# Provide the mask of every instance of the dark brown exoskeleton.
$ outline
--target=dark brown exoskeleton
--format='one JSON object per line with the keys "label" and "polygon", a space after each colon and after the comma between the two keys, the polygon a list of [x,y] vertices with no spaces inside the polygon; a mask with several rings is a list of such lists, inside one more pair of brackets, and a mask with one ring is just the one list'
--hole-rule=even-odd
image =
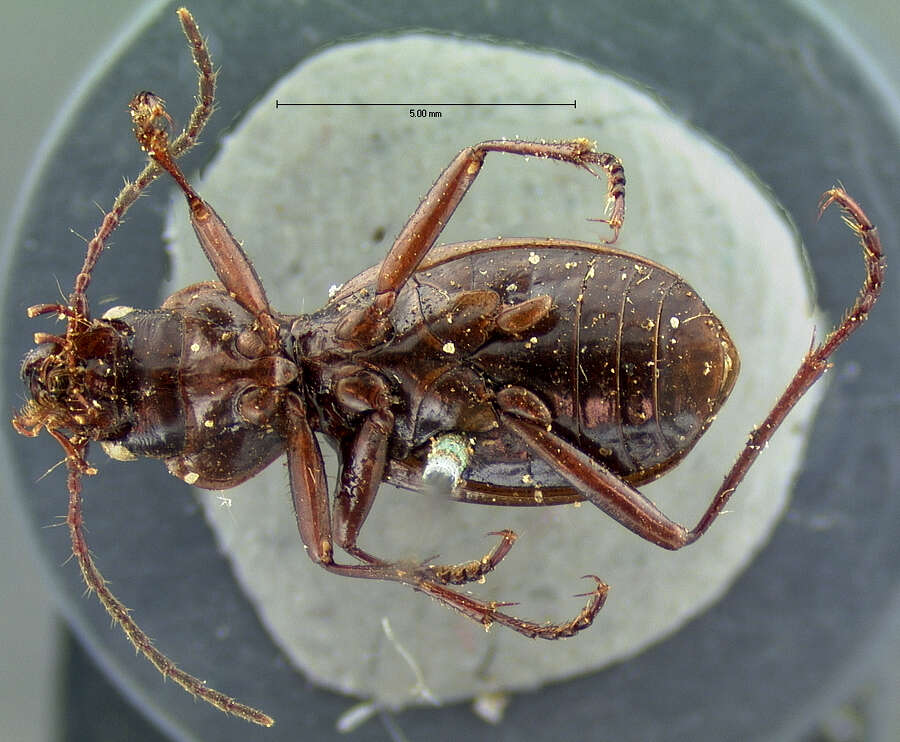
{"label": "dark brown exoskeleton", "polygon": [[[709,528],[787,413],[827,368],[830,355],[864,320],[880,292],[885,267],[877,232],[859,205],[841,188],[825,192],[820,211],[836,201],[861,242],[867,271],[861,294],[834,332],[807,353],[790,385],[748,442],[699,522],[690,530],[668,518],[636,489],[674,467],[697,442],[732,389],[739,367],[738,355],[723,326],[683,279],[652,261],[603,245],[552,239],[502,239],[432,247],[478,173],[489,151],[559,160],[606,177],[612,209],[607,221],[614,241],[624,220],[624,177],[620,161],[582,139],[562,142],[488,141],[463,149],[436,181],[397,238],[384,261],[345,283],[319,312],[301,316],[276,313],[246,254],[211,206],[199,197],[175,162],[192,145],[212,110],[214,76],[205,46],[188,11],[178,11],[200,70],[200,96],[187,131],[170,143],[167,114],[159,97],[143,92],[131,102],[135,133],[152,164],[121,194],[90,244],[68,303],[32,306],[30,315],[55,313],[67,321],[65,335],[39,334],[21,369],[30,399],[12,422],[26,436],[48,430],[67,454],[70,538],[86,582],[139,650],[164,674],[219,708],[256,723],[271,725],[271,718],[220,693],[179,669],[155,647],[109,590],[90,557],[81,523],[81,475],[95,473],[86,459],[89,441],[98,441],[113,458],[161,457],[172,473],[193,485],[213,489],[235,486],[286,452],[299,533],[312,560],[335,574],[402,582],[486,625],[500,623],[532,638],[569,637],[590,625],[606,598],[607,586],[595,576],[584,608],[570,621],[545,624],[522,620],[499,609],[511,604],[480,600],[448,587],[478,580],[497,566],[516,540],[511,530],[498,533],[499,543],[482,558],[456,565],[398,563],[369,554],[357,542],[381,481],[423,490],[426,476],[446,477],[453,499],[484,504],[547,505],[589,500],[639,536],[671,550],[694,542]],[[116,307],[97,320],[89,315],[86,292],[95,263],[126,209],[162,169],[175,179],[187,198],[195,234],[219,279],[178,290],[157,311]],[[333,438],[342,457],[332,504],[315,430]],[[355,560],[338,561],[335,544]]]}

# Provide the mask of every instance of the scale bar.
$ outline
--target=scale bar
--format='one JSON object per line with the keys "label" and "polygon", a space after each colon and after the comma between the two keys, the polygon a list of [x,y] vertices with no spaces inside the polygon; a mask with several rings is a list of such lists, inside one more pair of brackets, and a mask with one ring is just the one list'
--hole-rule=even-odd
{"label": "scale bar", "polygon": [[344,102],[286,102],[275,99],[275,108],[304,106],[311,107],[322,107],[326,106],[345,107],[353,106],[360,107],[366,106],[395,107],[425,107],[438,108],[458,106],[525,107],[566,107],[577,108],[577,99],[570,102],[505,102],[483,103],[479,102],[469,103],[462,102],[438,103],[373,102],[358,103]]}

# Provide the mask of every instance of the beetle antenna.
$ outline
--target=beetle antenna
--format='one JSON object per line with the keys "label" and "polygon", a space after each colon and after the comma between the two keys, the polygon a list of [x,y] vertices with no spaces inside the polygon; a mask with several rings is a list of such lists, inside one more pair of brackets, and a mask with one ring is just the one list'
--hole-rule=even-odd
{"label": "beetle antenna", "polygon": [[[83,265],[76,278],[69,302],[75,313],[86,319],[89,315],[86,291],[90,283],[92,272],[103,251],[106,241],[120,224],[125,213],[147,187],[163,171],[152,159],[132,183],[126,182],[117,197],[111,210],[105,214],[100,226],[88,244]],[[170,151],[173,158],[177,158],[193,147],[213,112],[216,76],[208,49],[191,14],[182,7],[177,12],[185,34],[190,44],[192,56],[198,69],[198,92],[195,106],[186,129],[172,142]]]}
{"label": "beetle antenna", "polygon": [[191,694],[199,697],[221,710],[248,721],[268,727],[274,725],[274,720],[263,712],[241,703],[223,693],[209,687],[202,681],[177,667],[170,659],[153,645],[152,641],[131,616],[130,611],[110,590],[105,579],[95,564],[84,536],[81,489],[82,462],[87,450],[87,443],[78,447],[79,460],[72,457],[67,457],[69,503],[66,521],[69,529],[73,553],[78,562],[85,585],[90,592],[94,592],[115,623],[119,625],[137,651],[147,658],[165,678],[170,678]]}

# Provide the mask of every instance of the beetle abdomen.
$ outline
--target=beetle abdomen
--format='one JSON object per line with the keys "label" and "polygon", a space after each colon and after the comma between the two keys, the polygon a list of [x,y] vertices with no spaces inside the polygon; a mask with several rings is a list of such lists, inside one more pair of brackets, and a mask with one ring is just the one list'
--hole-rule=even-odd
{"label": "beetle abdomen", "polygon": [[[510,385],[523,386],[538,394],[552,411],[554,430],[618,474],[636,483],[652,480],[679,461],[698,440],[730,392],[739,370],[738,354],[719,320],[682,278],[654,262],[617,250],[585,244],[533,240],[526,242],[508,240],[479,243],[454,259],[430,265],[424,275],[448,272],[435,284],[469,290],[494,290],[506,307],[544,294],[552,298],[551,312],[533,327],[518,335],[497,334],[468,358],[499,388]],[[700,375],[685,372],[700,368]]]}
{"label": "beetle abdomen", "polygon": [[572,371],[579,447],[600,446],[599,457],[616,472],[640,482],[651,480],[679,461],[696,443],[730,393],[739,369],[738,354],[721,323],[687,283],[668,270],[626,255],[601,259],[593,264],[593,280],[586,280],[574,311],[577,337],[572,342],[578,353],[577,372]]}
{"label": "beetle abdomen", "polygon": [[[397,384],[405,403],[396,410],[394,436],[398,446],[415,448],[442,431],[470,432],[476,442],[467,476],[471,481],[492,482],[491,487],[524,487],[528,481],[565,488],[569,485],[555,470],[532,457],[512,433],[486,430],[486,411],[494,409],[487,396],[510,386],[524,387],[538,396],[551,412],[553,431],[633,485],[655,479],[683,458],[702,435],[729,394],[739,370],[738,354],[720,321],[680,277],[653,261],[608,247],[571,241],[500,239],[434,247],[398,298],[392,314],[394,339],[362,354]],[[322,317],[369,299],[377,266],[346,282],[323,312]],[[537,297],[549,297],[550,311],[534,313],[534,322],[523,327],[483,321]],[[463,313],[453,304],[465,295],[471,305]],[[495,310],[488,306],[487,293],[498,297]],[[313,352],[315,343],[305,342],[305,353]]]}

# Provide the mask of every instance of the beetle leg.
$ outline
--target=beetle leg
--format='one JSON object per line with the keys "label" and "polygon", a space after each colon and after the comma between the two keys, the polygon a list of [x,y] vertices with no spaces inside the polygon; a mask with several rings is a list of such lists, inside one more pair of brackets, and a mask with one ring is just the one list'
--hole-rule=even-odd
{"label": "beetle leg", "polygon": [[[132,189],[143,188],[157,176],[160,168],[168,173],[182,190],[188,202],[191,222],[199,242],[211,265],[228,292],[245,308],[257,318],[271,345],[277,343],[277,327],[262,284],[245,252],[213,208],[199,197],[177,164],[176,159],[193,145],[213,110],[215,82],[215,73],[205,44],[190,13],[181,8],[178,13],[198,69],[199,91],[196,105],[186,130],[170,143],[168,128],[172,121],[161,97],[149,92],[138,93],[129,104],[135,136],[154,166],[146,168]],[[86,281],[99,254],[99,248],[90,249],[81,274],[87,273]],[[140,191],[131,196],[125,188],[115,206],[124,212]],[[76,294],[83,294],[86,287],[76,282]],[[100,232],[111,231],[115,224],[107,228],[105,220]],[[106,218],[118,217],[113,211]]]}
{"label": "beetle leg", "polygon": [[[389,412],[377,410],[366,416],[345,457],[345,463],[341,472],[340,485],[336,494],[333,508],[334,538],[343,550],[365,563],[408,572],[409,565],[392,564],[373,556],[358,546],[358,536],[374,501],[382,478],[387,454],[388,437],[393,427],[393,416]],[[458,564],[449,565],[423,564],[419,569],[423,576],[442,584],[462,584],[479,580],[497,566],[510,550],[516,539],[515,532],[507,530],[490,534],[500,536],[500,542],[481,558]]]}
{"label": "beetle leg", "polygon": [[[335,540],[343,550],[365,563],[409,572],[409,565],[392,564],[373,556],[358,546],[358,536],[374,501],[384,468],[390,428],[385,429],[385,415],[377,410],[366,418],[354,440],[341,474],[341,485],[335,497],[333,512]],[[517,538],[514,532],[505,530],[488,534],[502,537],[497,545],[480,558],[453,565],[423,564],[418,567],[423,576],[442,584],[463,584],[479,580],[495,568],[507,554]],[[390,416],[391,427],[394,419]]]}
{"label": "beetle leg", "polygon": [[[595,589],[586,594],[588,601],[576,617],[564,623],[541,624],[517,618],[497,610],[506,603],[481,601],[448,588],[442,582],[455,575],[463,579],[466,575],[449,567],[433,571],[429,568],[384,562],[360,551],[367,563],[346,565],[334,562],[331,515],[329,511],[324,466],[318,444],[307,421],[301,400],[291,395],[287,397],[286,404],[289,417],[287,436],[287,454],[292,496],[300,534],[310,558],[328,571],[343,576],[394,581],[429,595],[487,627],[497,622],[532,638],[556,639],[571,636],[590,625],[605,601],[608,587],[596,577],[590,576],[596,583]],[[513,539],[503,532],[503,542],[484,558],[495,565],[502,559]],[[362,441],[358,444],[363,448],[369,445],[376,450],[383,445],[379,440],[370,445]],[[374,495],[366,495],[367,501],[358,507],[367,510]],[[378,483],[371,480],[366,486],[375,491]],[[343,526],[345,537],[352,529]],[[374,422],[370,430],[378,428]]]}
{"label": "beetle leg", "polygon": [[393,427],[393,415],[387,411],[374,411],[366,416],[344,457],[344,464],[340,474],[340,485],[336,494],[333,509],[335,536],[340,547],[361,561],[374,564],[380,561],[363,550],[357,544],[358,535],[375,499],[378,487],[382,480],[387,454],[388,437]]}
{"label": "beetle leg", "polygon": [[667,517],[647,498],[636,489],[603,467],[587,455],[543,426],[507,412],[500,412],[502,424],[517,434],[531,451],[549,463],[587,499],[624,526],[643,538],[667,549],[678,549],[688,543],[688,533],[685,527]]}
{"label": "beetle leg", "polygon": [[841,207],[845,222],[858,237],[863,252],[866,274],[861,290],[856,300],[840,322],[817,347],[811,348],[802,361],[795,375],[764,421],[751,432],[747,443],[721,485],[713,501],[689,535],[689,544],[702,536],[723,509],[737,487],[784,419],[813,384],[823,375],[830,365],[829,358],[867,318],[868,314],[880,294],[883,285],[886,263],[877,229],[857,202],[841,188],[833,188],[823,194],[819,207],[819,218],[829,205],[836,203]]}
{"label": "beetle leg", "polygon": [[517,618],[501,612],[496,608],[512,605],[508,603],[486,602],[456,592],[442,585],[427,581],[413,587],[418,590],[435,598],[470,618],[483,624],[486,630],[494,623],[498,623],[529,637],[552,640],[570,637],[589,627],[604,604],[609,587],[595,575],[586,575],[585,578],[594,580],[595,586],[593,590],[587,593],[580,594],[576,597],[588,596],[588,601],[577,616],[564,623],[538,623]]}
{"label": "beetle leg", "polygon": [[244,250],[212,207],[200,197],[187,180],[177,163],[170,145],[166,123],[171,121],[160,97],[148,92],[137,94],[130,104],[136,137],[151,159],[173,178],[187,199],[191,222],[198,240],[210,264],[227,290],[245,308],[257,318],[271,345],[277,342],[277,327],[262,283]]}
{"label": "beetle leg", "polygon": [[501,531],[492,532],[487,535],[501,536],[499,543],[482,557],[478,559],[452,565],[428,565],[428,571],[440,584],[449,584],[460,585],[480,580],[497,566],[508,553],[517,539],[517,535],[513,530],[505,529]]}
{"label": "beetle leg", "polygon": [[524,388],[513,386],[499,391],[495,400],[500,410],[501,423],[518,435],[532,452],[548,462],[587,499],[620,523],[638,535],[664,548],[677,549],[687,544],[687,532],[684,526],[668,518],[647,498],[636,489],[601,465],[586,454],[551,431],[552,413],[534,393]]}
{"label": "beetle leg", "polygon": [[[383,476],[387,453],[388,439],[393,429],[394,417],[387,407],[390,401],[387,386],[381,378],[362,369],[352,369],[335,384],[336,396],[345,407],[369,409],[351,443],[343,453],[344,464],[340,476],[340,483],[333,504],[333,537],[342,549],[362,562],[387,568],[408,571],[410,567],[389,563],[375,557],[358,546],[358,536],[374,501]],[[516,536],[511,530],[491,534],[501,536],[500,542],[489,552],[479,559],[452,565],[422,565],[420,570],[424,576],[442,583],[462,584],[478,580],[497,566],[515,542]]]}
{"label": "beetle leg", "polygon": [[[112,208],[104,217],[101,225],[88,244],[83,264],[76,278],[70,300],[71,310],[74,316],[83,319],[89,318],[86,294],[96,264],[104,250],[105,243],[121,222],[124,215],[144,190],[160,173],[160,169],[155,162],[150,162],[133,182],[127,182],[117,196]],[[198,93],[195,107],[191,115],[188,126],[172,143],[172,156],[178,158],[195,145],[213,110],[215,89],[215,75],[208,49],[191,14],[186,9],[182,8],[177,11],[184,32],[190,44],[192,56],[198,71]],[[79,323],[69,323],[73,332]]]}
{"label": "beetle leg", "polygon": [[[394,581],[429,595],[488,628],[494,623],[499,623],[532,638],[556,639],[571,636],[590,625],[605,601],[608,588],[598,577],[590,576],[596,583],[595,589],[586,594],[588,601],[576,617],[564,623],[541,624],[516,618],[498,610],[504,603],[481,601],[448,588],[440,581],[448,575],[433,573],[426,568],[411,568],[407,565],[383,562],[366,554],[367,563],[347,565],[334,562],[331,517],[329,511],[324,466],[318,444],[306,419],[302,401],[290,395],[286,403],[290,417],[287,453],[292,496],[300,534],[310,558],[328,571],[343,576]],[[503,544],[510,540],[504,534],[504,542],[490,554],[500,554],[495,563],[505,555]]]}
{"label": "beetle leg", "polygon": [[309,556],[315,563],[326,564],[333,560],[333,541],[324,464],[319,446],[307,420],[303,402],[292,394],[286,396],[286,448],[290,485],[296,519],[301,538]]}
{"label": "beetle leg", "polygon": [[373,504],[384,473],[389,437],[394,427],[394,415],[389,409],[391,402],[390,388],[382,377],[358,366],[348,365],[336,371],[332,387],[336,399],[345,409],[363,413],[363,420],[349,444],[342,447],[343,464],[333,506],[334,531],[338,546],[361,561],[371,564],[382,563],[378,559],[368,554],[357,545],[358,534]]}
{"label": "beetle leg", "polygon": [[608,223],[612,229],[614,242],[624,221],[625,207],[624,197],[625,181],[623,168],[618,158],[611,154],[597,152],[587,139],[555,142],[538,142],[507,140],[491,140],[463,149],[437,179],[398,236],[379,269],[375,296],[369,306],[348,315],[335,330],[338,338],[368,348],[384,339],[390,327],[389,315],[398,294],[436,240],[479,173],[488,151],[559,160],[570,163],[596,175],[591,166],[596,165],[607,174],[608,195],[613,204]]}
{"label": "beetle leg", "polygon": [[586,498],[635,533],[652,542],[669,549],[678,549],[699,539],[716,519],[761,452],[794,406],[829,367],[829,359],[841,344],[862,324],[880,294],[884,281],[885,261],[877,229],[856,201],[843,190],[835,188],[823,194],[819,215],[833,202],[843,209],[845,221],[858,236],[863,252],[866,274],[860,294],[841,322],[822,342],[807,353],[795,375],[764,421],[751,432],[748,441],[697,524],[690,530],[668,518],[635,488],[614,475],[584,453],[534,421],[535,415],[517,395],[496,399],[501,407],[501,422],[518,435],[531,451],[550,463]]}

